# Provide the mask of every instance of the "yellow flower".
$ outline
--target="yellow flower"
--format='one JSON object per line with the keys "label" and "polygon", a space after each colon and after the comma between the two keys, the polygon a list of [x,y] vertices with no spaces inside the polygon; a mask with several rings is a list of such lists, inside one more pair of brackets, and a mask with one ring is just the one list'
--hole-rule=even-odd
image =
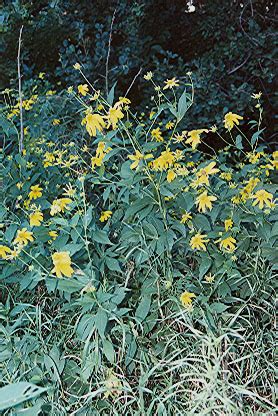
{"label": "yellow flower", "polygon": [[181,220],[179,221],[183,224],[185,224],[188,220],[192,219],[192,215],[188,212],[185,212],[182,216]]}
{"label": "yellow flower", "polygon": [[44,156],[43,166],[45,167],[45,168],[49,166],[53,166],[53,162],[55,161],[55,155],[52,154],[54,153],[46,152]]}
{"label": "yellow flower", "polygon": [[22,228],[22,229],[17,231],[17,235],[14,241],[14,244],[25,245],[29,244],[28,243],[28,241],[34,241],[33,233],[29,231],[27,231],[27,228]]}
{"label": "yellow flower", "polygon": [[201,139],[200,135],[205,132],[207,133],[209,131],[205,129],[200,129],[198,130],[194,130],[190,131],[187,133],[188,137],[185,143],[190,144],[193,150],[196,149],[197,145],[201,143]]}
{"label": "yellow flower", "polygon": [[151,71],[147,72],[144,76],[144,79],[147,80],[151,80],[152,76],[153,78],[153,73]]}
{"label": "yellow flower", "polygon": [[99,98],[100,94],[100,90],[96,91],[91,99],[93,101],[95,101]]}
{"label": "yellow flower", "polygon": [[108,121],[108,127],[112,126],[112,128],[113,130],[117,128],[118,121],[124,117],[124,113],[122,112],[120,108],[116,107],[116,104],[115,106],[109,109],[107,117]]}
{"label": "yellow flower", "polygon": [[135,155],[129,155],[128,157],[129,159],[135,161],[130,165],[130,169],[136,169],[138,166],[141,160],[146,160],[151,158],[154,156],[151,154],[143,155],[142,153],[137,150],[135,151]]}
{"label": "yellow flower", "polygon": [[73,66],[74,69],[76,70],[80,70],[81,69],[81,65],[79,63],[75,63]]}
{"label": "yellow flower", "polygon": [[119,396],[123,390],[121,380],[115,376],[112,372],[110,372],[109,377],[106,379],[104,384],[106,389],[106,390],[103,397],[108,398],[111,396]]}
{"label": "yellow flower", "polygon": [[172,169],[170,169],[167,173],[167,182],[170,183],[175,179],[177,175],[176,174],[174,170]]}
{"label": "yellow flower", "polygon": [[152,166],[154,170],[164,170],[170,167],[174,164],[175,160],[175,154],[169,150],[165,150],[167,151],[163,151],[159,157],[152,162]]}
{"label": "yellow flower", "polygon": [[254,99],[260,100],[259,99],[261,98],[262,94],[262,92],[258,92],[260,93],[254,93],[250,96]]}
{"label": "yellow flower", "polygon": [[247,154],[249,162],[252,164],[256,164],[258,160],[259,160],[261,156],[264,156],[264,153],[262,152],[254,153],[250,152]]}
{"label": "yellow flower", "polygon": [[188,169],[184,166],[177,168],[176,171],[179,176],[183,176],[185,177],[189,175],[189,173]]}
{"label": "yellow flower", "polygon": [[55,125],[59,125],[61,123],[60,119],[53,119],[52,124]]}
{"label": "yellow flower", "polygon": [[135,151],[135,155],[129,155],[128,158],[132,160],[134,160],[134,162],[130,165],[130,169],[134,169],[137,168],[141,160],[143,160],[144,157],[142,153],[137,150]]}
{"label": "yellow flower", "polygon": [[119,101],[116,103],[115,103],[114,107],[116,108],[120,108],[125,105],[128,105],[132,102],[126,97],[119,97]]}
{"label": "yellow flower", "polygon": [[43,221],[43,213],[39,211],[35,211],[29,215],[29,218],[30,226],[40,226],[42,221]]}
{"label": "yellow flower", "polygon": [[91,158],[92,168],[94,171],[95,166],[100,166],[103,164],[103,160],[106,154],[108,154],[112,149],[109,147],[106,148],[106,143],[102,141],[100,141],[96,150],[96,156],[95,156]]}
{"label": "yellow flower", "polygon": [[185,136],[184,131],[182,134],[178,133],[174,135],[174,143],[180,143],[184,140]]}
{"label": "yellow flower", "polygon": [[69,253],[70,252],[57,252],[52,255],[52,259],[54,266],[54,267],[51,271],[51,273],[55,273],[58,277],[62,277],[63,274],[67,277],[71,277],[74,271],[72,267],[71,266],[71,259]]}
{"label": "yellow flower", "polygon": [[87,84],[83,84],[78,86],[78,91],[82,96],[86,96],[89,91],[88,85]]}
{"label": "yellow flower", "polygon": [[246,202],[249,197],[250,197],[253,190],[260,181],[258,178],[252,178],[254,177],[250,178],[246,185],[240,192],[240,198],[242,202]]}
{"label": "yellow flower", "polygon": [[207,275],[205,275],[205,279],[208,283],[212,283],[214,281],[215,277],[215,276],[210,273]]}
{"label": "yellow flower", "polygon": [[48,233],[50,237],[54,240],[58,237],[58,233],[56,231],[52,230],[53,231],[49,231]]}
{"label": "yellow flower", "polygon": [[[175,160],[178,161],[183,160],[184,158],[184,156],[182,150],[177,149],[174,153]],[[178,167],[180,167],[179,165]]]}
{"label": "yellow flower", "polygon": [[101,222],[105,222],[106,221],[111,217],[112,213],[112,211],[106,210],[108,211],[103,211],[102,210],[101,215],[99,219]]}
{"label": "yellow flower", "polygon": [[242,120],[243,118],[243,117],[238,115],[231,112],[230,112],[225,115],[224,120],[225,128],[231,131],[234,126],[235,125],[239,125],[239,120]]}
{"label": "yellow flower", "polygon": [[11,253],[12,251],[9,247],[2,245],[0,245],[0,258],[5,259],[7,258],[7,254]]}
{"label": "yellow flower", "polygon": [[68,184],[64,189],[64,193],[62,194],[68,197],[74,197],[76,193],[76,189],[73,188],[71,184]]}
{"label": "yellow flower", "polygon": [[104,155],[103,157],[92,157],[91,160],[92,167],[93,171],[96,166],[99,167],[103,164],[103,159]]}
{"label": "yellow flower", "polygon": [[272,204],[273,195],[270,193],[262,189],[262,190],[257,191],[251,198],[255,200],[252,205],[254,206],[258,204],[260,209],[263,209],[264,205],[264,204],[271,208]]}
{"label": "yellow flower", "polygon": [[216,162],[211,162],[210,164],[205,167],[200,169],[196,174],[198,178],[198,184],[204,184],[209,186],[209,175],[212,175],[220,171],[219,170],[219,169],[213,167],[216,165]]}
{"label": "yellow flower", "polygon": [[86,129],[88,132],[90,136],[96,136],[97,131],[101,132],[105,126],[105,122],[103,117],[101,115],[97,114],[93,114],[89,113],[83,119],[81,124],[83,125],[86,124]]}
{"label": "yellow flower", "polygon": [[232,203],[237,205],[241,203],[241,199],[240,196],[235,196],[231,198],[231,201]]}
{"label": "yellow flower", "polygon": [[57,199],[53,201],[51,206],[50,215],[52,216],[60,212],[64,212],[66,210],[64,209],[69,209],[68,206],[72,201],[70,198],[60,198],[62,199]]}
{"label": "yellow flower", "polygon": [[191,306],[193,298],[194,298],[197,296],[193,293],[191,293],[186,291],[181,294],[180,299],[181,302],[184,307],[188,307]]}
{"label": "yellow flower", "polygon": [[165,90],[170,88],[171,90],[174,87],[179,86],[179,81],[175,78],[177,77],[175,77],[171,79],[167,79],[164,83],[165,83],[165,86],[162,88]]}
{"label": "yellow flower", "polygon": [[220,248],[223,249],[228,250],[226,251],[233,252],[236,248],[236,240],[231,236],[228,237],[224,239],[217,240],[217,242],[220,242]]}
{"label": "yellow flower", "polygon": [[149,119],[151,120],[154,116],[156,113],[155,111],[151,111],[149,115]]}
{"label": "yellow flower", "polygon": [[277,171],[278,169],[278,159],[273,159],[275,160],[271,160],[271,162],[273,166]]}
{"label": "yellow flower", "polygon": [[225,227],[225,231],[227,231],[232,228],[233,224],[233,220],[231,219],[226,219],[224,222]]}
{"label": "yellow flower", "polygon": [[207,238],[207,235],[203,235],[199,233],[197,233],[192,237],[190,241],[190,245],[192,249],[202,250],[206,251],[206,248],[205,243],[209,242],[209,239],[205,239],[206,236]]}
{"label": "yellow flower", "polygon": [[203,193],[198,196],[196,200],[196,204],[198,205],[198,211],[200,212],[202,211],[203,213],[206,212],[207,207],[210,211],[212,208],[212,202],[217,200],[217,198],[213,196],[209,196],[207,195],[207,191],[204,191]]}
{"label": "yellow flower", "polygon": [[167,122],[165,126],[167,130],[171,130],[174,126],[174,123],[170,121],[168,122]]}
{"label": "yellow flower", "polygon": [[151,133],[152,138],[156,139],[157,142],[163,142],[163,139],[160,128],[159,127],[157,128],[152,130]]}
{"label": "yellow flower", "polygon": [[39,185],[35,185],[30,187],[31,191],[29,193],[29,198],[30,200],[35,199],[36,199],[42,196],[42,189]]}
{"label": "yellow flower", "polygon": [[228,172],[224,172],[220,174],[220,176],[223,180],[224,179],[228,181],[231,181],[232,177],[232,173]]}
{"label": "yellow flower", "polygon": [[41,79],[44,79],[45,73],[46,72],[40,72],[38,76],[40,80]]}

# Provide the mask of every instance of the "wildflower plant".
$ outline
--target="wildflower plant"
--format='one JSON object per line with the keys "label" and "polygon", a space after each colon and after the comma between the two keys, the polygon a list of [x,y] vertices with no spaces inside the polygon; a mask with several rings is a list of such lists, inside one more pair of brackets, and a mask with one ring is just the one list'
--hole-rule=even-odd
{"label": "wildflower plant", "polygon": [[[115,85],[106,97],[91,84],[79,63],[76,68],[84,78],[84,83],[69,89],[67,93],[44,92],[44,96],[31,96],[24,108],[30,131],[26,132],[24,154],[9,153],[4,159],[5,193],[1,209],[2,216],[0,256],[3,282],[19,286],[21,291],[43,290],[48,296],[58,298],[62,308],[78,315],[74,329],[75,342],[82,346],[77,361],[60,357],[57,350],[51,352],[60,363],[67,390],[72,395],[81,394],[84,408],[92,401],[91,390],[93,384],[97,405],[101,408],[103,400],[116,401],[113,405],[117,410],[117,398],[125,397],[130,403],[125,405],[132,412],[139,409],[152,415],[161,408],[148,393],[132,402],[137,395],[130,379],[149,362],[160,360],[153,372],[162,375],[164,353],[170,363],[167,371],[177,387],[182,376],[190,386],[190,361],[180,357],[180,368],[173,369],[175,352],[167,351],[171,338],[178,352],[178,342],[188,349],[182,331],[187,327],[196,344],[196,355],[204,348],[203,365],[209,365],[211,355],[222,357],[222,341],[241,329],[232,321],[231,314],[239,312],[258,287],[262,288],[262,302],[271,302],[270,276],[275,270],[277,236],[277,207],[275,196],[278,189],[272,178],[278,166],[278,152],[270,153],[267,144],[259,141],[264,132],[260,120],[251,122],[251,137],[240,129],[245,117],[230,111],[223,115],[223,126],[199,126],[196,119],[196,130],[186,130],[186,115],[194,103],[194,86],[189,73],[184,81],[175,78],[167,79],[163,85],[156,84],[154,74],[148,72],[144,77],[153,87],[152,107],[142,114],[134,110],[128,97],[115,98]],[[4,108],[6,149],[16,145],[18,119],[17,104]],[[226,398],[230,387],[223,381],[221,393],[225,396],[219,409],[227,415],[240,408],[241,394],[227,405]],[[170,414],[179,414],[185,396],[173,391],[173,401],[165,401]],[[203,393],[196,387],[195,400],[184,405],[188,413],[202,410]],[[208,135],[215,135],[224,145],[217,153],[208,143]],[[144,380],[146,392],[151,390],[151,373],[145,372]],[[266,397],[269,389],[257,384],[257,397]],[[232,377],[238,377],[241,369],[232,370],[231,358],[226,362]],[[231,325],[228,334],[222,337],[219,329],[223,323]],[[162,399],[166,377],[156,390]],[[200,334],[204,329],[204,323],[210,330],[201,341]],[[31,376],[43,381],[43,372],[36,374],[34,370]],[[155,357],[148,354],[148,341],[152,346]],[[235,351],[240,351],[239,341],[233,341]],[[122,376],[120,368],[124,368],[131,378]],[[77,372],[76,382],[72,380],[71,372]],[[167,332],[162,325],[169,319]],[[74,346],[68,345],[69,357]],[[43,104],[43,115],[37,102]],[[76,401],[70,411],[79,407]],[[52,108],[56,108],[58,114],[52,114]],[[47,116],[41,124],[38,118]],[[202,380],[201,364],[198,368]],[[259,406],[255,399],[254,408]],[[8,137],[15,137],[10,143]],[[141,347],[139,337],[143,338]]]}

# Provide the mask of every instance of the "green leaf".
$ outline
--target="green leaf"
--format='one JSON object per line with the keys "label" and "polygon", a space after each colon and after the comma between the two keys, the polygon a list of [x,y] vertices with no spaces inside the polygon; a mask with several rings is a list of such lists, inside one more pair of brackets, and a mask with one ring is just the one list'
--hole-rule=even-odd
{"label": "green leaf", "polygon": [[93,231],[92,236],[93,240],[99,243],[104,244],[112,244],[108,237],[107,233],[105,231],[101,230],[95,230],[97,231]]}
{"label": "green leaf", "polygon": [[254,145],[259,138],[261,133],[266,129],[264,128],[256,132],[252,135],[251,141],[251,145],[254,146]]}
{"label": "green leaf", "polygon": [[85,314],[87,315],[83,315],[77,327],[77,329],[76,331],[79,339],[83,340],[81,341],[86,341],[92,334],[93,331],[95,327],[95,323],[94,316],[90,314]]}
{"label": "green leaf", "polygon": [[114,97],[115,89],[117,82],[115,82],[108,94],[107,99],[108,104],[112,106],[113,105]]}
{"label": "green leaf", "polygon": [[14,237],[17,229],[18,228],[16,224],[11,224],[13,225],[10,225],[7,229],[5,233],[5,237],[8,242],[10,243]]}
{"label": "green leaf", "polygon": [[109,270],[114,271],[122,272],[120,271],[122,271],[120,267],[119,261],[117,259],[109,257],[106,257],[105,260],[105,262]]}
{"label": "green leaf", "polygon": [[35,416],[42,415],[42,407],[43,403],[36,403],[34,406],[30,407],[28,407],[24,409],[17,410],[16,416]]}
{"label": "green leaf", "polygon": [[153,202],[151,198],[149,197],[145,197],[143,198],[138,200],[131,205],[126,211],[124,219],[126,220],[127,219],[132,216],[141,211],[145,208],[148,207],[153,207]]}
{"label": "green leaf", "polygon": [[99,334],[102,338],[104,338],[105,330],[108,322],[108,318],[107,314],[103,309],[99,309],[94,319],[96,328]]}
{"label": "green leaf", "polygon": [[230,307],[220,302],[215,302],[210,305],[210,308],[213,312],[220,313],[224,312],[225,310],[229,308]]}
{"label": "green leaf", "polygon": [[193,222],[197,229],[201,230],[202,231],[210,231],[211,229],[210,223],[206,216],[202,214],[198,214],[194,217]]}
{"label": "green leaf", "polygon": [[241,135],[237,135],[236,138],[236,147],[240,150],[244,149],[243,148],[242,141],[242,137]]}
{"label": "green leaf", "polygon": [[144,296],[143,296],[136,310],[135,315],[139,322],[143,322],[147,316],[149,312],[151,304],[151,296],[147,295],[146,295]]}
{"label": "green leaf", "polygon": [[178,109],[177,113],[178,122],[180,122],[183,118],[188,108],[188,104],[187,102],[188,94],[186,93],[186,89],[185,87],[184,91],[179,99],[178,104]]}
{"label": "green leaf", "polygon": [[44,403],[36,403],[34,406],[25,408],[23,409],[17,410],[16,416],[37,416],[43,414],[41,413],[42,409],[42,404]]}
{"label": "green leaf", "polygon": [[52,243],[54,248],[62,251],[67,243],[67,242],[69,239],[69,235],[66,234],[58,236],[56,240]]}
{"label": "green leaf", "polygon": [[102,342],[103,348],[103,352],[110,363],[113,364],[115,360],[115,352],[113,344],[108,340],[107,339],[103,339]]}
{"label": "green leaf", "polygon": [[58,284],[57,286],[59,290],[63,291],[65,293],[71,294],[75,292],[81,291],[84,286],[84,284],[76,280],[72,279],[68,279],[64,278],[66,279],[59,279],[57,280]]}
{"label": "green leaf", "polygon": [[168,107],[170,111],[176,118],[178,118],[178,113],[174,106],[171,104],[170,103]]}
{"label": "green leaf", "polygon": [[64,227],[68,226],[68,221],[64,218],[56,217],[58,218],[52,218],[51,222],[54,224],[60,225]]}
{"label": "green leaf", "polygon": [[206,253],[202,253],[200,256],[200,261],[199,274],[199,278],[201,278],[204,276],[211,266],[212,262],[212,259]]}
{"label": "green leaf", "polygon": [[65,251],[69,251],[71,256],[72,256],[76,253],[80,251],[84,248],[84,244],[82,243],[73,243],[65,245],[64,249]]}
{"label": "green leaf", "polygon": [[4,387],[0,388],[0,410],[4,410],[10,408],[19,404],[27,400],[30,400],[38,396],[47,390],[46,388],[43,388],[27,382],[19,382],[17,383],[8,385]]}

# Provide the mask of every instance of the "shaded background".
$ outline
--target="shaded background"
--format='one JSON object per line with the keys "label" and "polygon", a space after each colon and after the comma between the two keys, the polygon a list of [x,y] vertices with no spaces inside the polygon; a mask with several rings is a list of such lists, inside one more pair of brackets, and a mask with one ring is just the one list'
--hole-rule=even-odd
{"label": "shaded background", "polygon": [[136,80],[129,95],[135,104],[152,105],[146,101],[150,94],[149,87],[142,75],[151,69],[159,83],[174,76],[182,78],[188,71],[192,71],[196,90],[196,103],[188,116],[188,128],[209,126],[220,121],[227,110],[244,114],[246,120],[251,120],[254,102],[250,98],[251,93],[262,91],[265,111],[264,122],[268,127],[270,142],[274,137],[274,123],[275,39],[275,1],[259,0],[213,0],[193,1],[195,12],[188,13],[187,1],[177,0],[108,1],[104,0],[38,0],[33,1],[5,1],[0,16],[1,29],[0,48],[1,57],[0,68],[0,89],[16,84],[16,60],[19,29],[24,24],[22,53],[24,82],[44,71],[47,79],[58,89],[81,82],[78,71],[73,70],[73,64],[80,61],[91,81],[100,89],[105,86],[105,68],[112,17],[115,12],[109,63],[109,86],[117,80],[117,94],[125,93],[137,73],[142,67],[142,73]]}

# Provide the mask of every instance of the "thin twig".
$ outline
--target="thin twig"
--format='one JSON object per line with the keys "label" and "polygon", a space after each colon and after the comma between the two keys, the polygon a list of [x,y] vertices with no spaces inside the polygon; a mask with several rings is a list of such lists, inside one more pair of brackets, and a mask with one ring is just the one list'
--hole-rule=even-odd
{"label": "thin twig", "polygon": [[254,13],[252,0],[250,0],[250,4],[251,12],[252,17],[254,17]]}
{"label": "thin twig", "polygon": [[22,37],[23,25],[20,30],[19,36],[18,51],[17,59],[18,73],[18,89],[19,93],[20,109],[20,133],[19,148],[19,152],[22,153],[23,149],[24,132],[23,123],[23,116],[22,97],[22,89],[21,78],[20,63],[21,43],[21,39]]}
{"label": "thin twig", "polygon": [[235,72],[245,65],[248,61],[250,58],[252,54],[250,52],[247,57],[245,59],[241,64],[234,68],[230,71],[228,72],[228,76],[229,75]]}
{"label": "thin twig", "polygon": [[117,9],[115,8],[112,18],[111,22],[110,31],[109,37],[108,50],[106,61],[106,68],[105,77],[106,93],[108,97],[108,88],[109,90],[108,81],[108,76],[109,60],[111,48],[112,36],[113,25],[114,23],[116,12]]}
{"label": "thin twig", "polygon": [[124,96],[125,97],[127,96],[133,85],[138,76],[140,75],[142,71],[142,67],[141,67],[138,72],[133,79],[131,83]]}

